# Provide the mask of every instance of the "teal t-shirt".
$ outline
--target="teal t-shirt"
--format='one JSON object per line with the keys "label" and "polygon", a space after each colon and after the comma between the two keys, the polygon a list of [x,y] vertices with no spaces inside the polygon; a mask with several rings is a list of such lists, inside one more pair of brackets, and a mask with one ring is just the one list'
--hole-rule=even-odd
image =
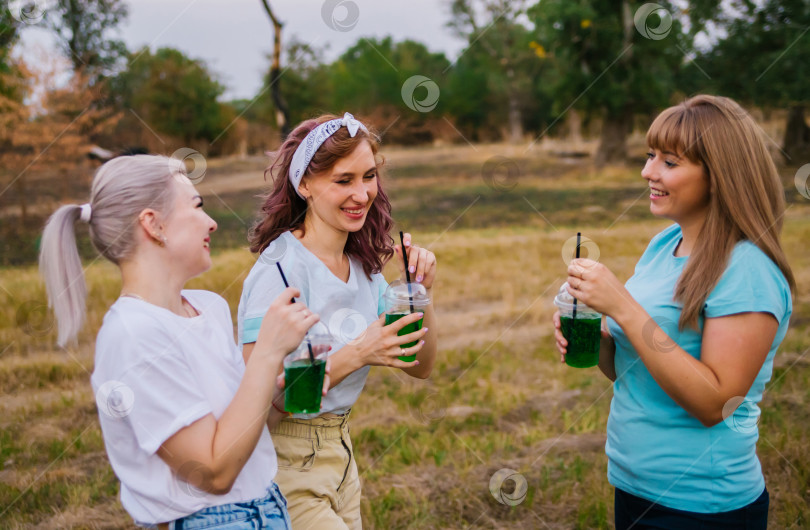
{"label": "teal t-shirt", "polygon": [[[682,306],[673,300],[674,288],[689,257],[675,257],[674,252],[682,236],[680,227],[674,224],[653,238],[625,287],[675,343],[695,358],[701,358],[701,342],[704,319],[746,312],[764,312],[772,314],[779,323],[778,331],[763,365],[741,405],[724,421],[708,429],[669,397],[653,378],[620,327],[609,317],[607,323],[616,345],[615,362],[616,378],[607,429],[608,480],[615,487],[670,508],[702,513],[715,513],[738,509],[754,501],[764,490],[764,479],[756,452],[757,428],[763,389],[771,377],[775,352],[786,334],[792,307],[789,285],[778,267],[751,241],[741,241],[734,248],[725,271],[707,299],[699,323],[700,331],[690,328],[678,331],[678,322]],[[661,337],[650,333],[650,341]]]}

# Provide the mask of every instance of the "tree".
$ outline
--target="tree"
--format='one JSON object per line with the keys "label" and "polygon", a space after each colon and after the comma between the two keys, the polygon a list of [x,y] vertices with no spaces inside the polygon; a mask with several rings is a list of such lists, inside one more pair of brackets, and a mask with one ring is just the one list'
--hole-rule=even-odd
{"label": "tree", "polygon": [[74,71],[83,71],[93,79],[109,75],[115,71],[116,67],[126,55],[126,48],[122,40],[111,38],[110,33],[116,30],[120,23],[126,19],[128,12],[126,4],[121,0],[56,0],[47,12],[47,26],[55,32],[57,43],[64,56],[71,61]]}
{"label": "tree", "polygon": [[[118,118],[97,103],[103,98],[100,84],[91,85],[86,77],[76,72],[67,82],[57,83],[62,67],[52,64],[38,63],[36,69],[31,69],[23,63],[19,63],[18,70],[23,81],[18,88],[26,99],[32,96],[32,86],[44,89],[35,102],[31,101],[26,105],[7,105],[0,114],[3,124],[0,134],[0,165],[4,177],[0,196],[12,187],[20,210],[20,226],[23,230],[27,225],[29,192],[26,185],[30,177],[37,174],[59,175],[62,200],[73,198],[74,173],[86,160],[86,154],[91,144],[90,136],[103,134],[110,130]],[[47,193],[53,195],[52,190]]]}
{"label": "tree", "polygon": [[[322,50],[294,39],[286,47],[286,61],[288,65],[284,73],[284,83],[280,85],[281,97],[287,105],[288,119],[291,126],[313,116],[329,111],[332,102],[331,85],[328,66],[322,60]],[[264,79],[263,86],[258,95],[249,106],[245,103],[243,117],[251,121],[257,121],[267,124],[277,123],[277,109],[272,100],[262,96],[272,89],[272,74],[268,73]]]}
{"label": "tree", "polygon": [[[530,45],[533,40],[530,30],[519,21],[525,16],[525,0],[520,0],[452,0],[451,5],[452,18],[448,25],[457,35],[467,40],[469,45],[464,55],[483,55],[487,58],[474,61],[487,67],[478,73],[479,79],[485,77],[488,90],[507,102],[508,137],[513,143],[522,140],[524,119],[523,113],[531,94],[531,89],[539,61],[539,56]],[[485,14],[483,21],[479,15],[482,10]],[[466,75],[477,76],[468,70]],[[479,75],[486,72],[485,76]]]}
{"label": "tree", "polygon": [[[12,58],[12,50],[18,39],[19,22],[12,16],[10,10],[4,8],[0,13],[0,197],[6,194],[10,187],[15,186],[15,191],[19,191],[23,183],[15,182],[15,171],[22,154],[15,141],[17,129],[26,122],[28,115],[24,102],[28,87],[26,70],[24,64]],[[19,194],[22,218],[26,213],[26,204],[23,194]]]}
{"label": "tree", "polygon": [[126,69],[113,79],[111,88],[118,106],[124,109],[131,109],[154,130],[179,138],[188,146],[196,140],[212,141],[221,134],[227,124],[222,105],[217,101],[225,88],[210,74],[203,62],[189,58],[179,51],[171,48],[160,48],[153,55],[147,47],[130,55]]}
{"label": "tree", "polygon": [[[441,84],[441,78],[449,63],[443,54],[430,52],[424,44],[410,40],[395,43],[390,36],[379,40],[362,38],[339,57],[330,67],[330,84],[332,88],[332,105],[335,110],[350,109],[358,113],[372,113],[379,107],[396,108],[398,112],[403,108],[402,91],[403,83],[414,75],[423,75]],[[425,112],[418,118],[423,120]]]}
{"label": "tree", "polygon": [[722,18],[720,25],[727,35],[699,57],[698,61],[712,78],[707,85],[723,94],[763,108],[789,108],[782,147],[789,161],[796,163],[810,156],[810,132],[805,119],[806,108],[810,101],[807,89],[810,84],[810,71],[807,66],[810,62],[810,4],[805,0],[772,0],[760,5],[752,2],[737,0],[733,6],[737,16]]}
{"label": "tree", "polygon": [[272,10],[268,0],[262,0],[263,7],[271,20],[274,30],[274,42],[269,81],[272,100],[276,110],[276,123],[281,132],[282,138],[286,138],[290,131],[290,123],[288,107],[282,95],[281,86],[281,56],[282,52],[281,35],[283,24],[276,16]]}
{"label": "tree", "polygon": [[682,17],[672,2],[660,1],[656,4],[662,9],[651,11],[647,7],[654,4],[625,0],[585,0],[577,2],[562,0],[542,0],[529,9],[529,16],[534,22],[538,41],[544,48],[551,60],[555,75],[549,77],[557,111],[560,115],[570,108],[582,109],[588,115],[601,115],[603,122],[599,146],[595,159],[597,164],[621,161],[626,159],[626,139],[631,131],[634,114],[650,113],[667,104],[675,88],[675,78],[691,49],[694,36],[703,29],[705,21],[716,11],[719,0],[703,0],[690,3],[689,15],[690,31],[684,31]]}

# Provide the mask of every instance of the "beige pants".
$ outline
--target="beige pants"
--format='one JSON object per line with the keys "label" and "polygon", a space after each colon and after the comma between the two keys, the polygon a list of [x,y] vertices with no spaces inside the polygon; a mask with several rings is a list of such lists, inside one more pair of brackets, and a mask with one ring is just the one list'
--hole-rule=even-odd
{"label": "beige pants", "polygon": [[279,468],[275,480],[286,498],[293,528],[300,529],[362,529],[360,509],[361,487],[349,432],[348,413],[342,416],[327,414],[310,420],[287,418],[281,421],[271,433],[277,455]]}

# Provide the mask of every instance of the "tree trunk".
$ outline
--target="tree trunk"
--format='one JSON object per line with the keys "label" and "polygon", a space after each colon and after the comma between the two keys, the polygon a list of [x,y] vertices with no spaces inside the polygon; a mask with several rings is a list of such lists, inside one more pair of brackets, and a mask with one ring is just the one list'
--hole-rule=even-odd
{"label": "tree trunk", "polygon": [[519,98],[519,90],[514,86],[516,85],[514,68],[507,69],[507,76],[509,84],[508,107],[509,142],[513,144],[520,143],[523,137],[522,114]]}
{"label": "tree trunk", "polygon": [[601,131],[600,142],[595,158],[595,164],[600,165],[608,163],[623,163],[627,160],[626,141],[632,126],[632,112],[628,107],[620,111],[606,111],[604,115],[604,120]]}
{"label": "tree trunk", "polygon": [[568,115],[566,119],[568,134],[568,142],[571,143],[574,150],[579,150],[582,143],[582,135],[581,130],[582,120],[579,113],[576,109],[572,108],[568,111]]}
{"label": "tree trunk", "polygon": [[[627,159],[626,140],[632,128],[633,113],[630,105],[626,104],[623,108],[617,110],[605,109],[599,144],[595,158],[595,165],[615,163],[624,163]],[[623,49],[628,51],[621,56],[617,67],[624,69],[632,56],[633,17],[628,0],[622,0],[620,8],[621,12],[623,36]]]}
{"label": "tree trunk", "polygon": [[807,126],[804,115],[804,106],[800,105],[795,105],[790,108],[787,121],[783,143],[784,145],[783,149],[788,158],[787,162],[793,164],[798,164],[810,155],[810,127]]}
{"label": "tree trunk", "polygon": [[515,144],[520,143],[523,137],[522,118],[520,106],[515,96],[511,96],[509,100],[509,111],[508,115],[510,135],[510,143]]}
{"label": "tree trunk", "polygon": [[14,182],[14,186],[17,196],[18,203],[20,210],[19,226],[21,233],[28,227],[28,215],[27,194],[25,176],[19,175]]}
{"label": "tree trunk", "polygon": [[288,108],[282,96],[280,87],[281,69],[280,65],[281,59],[281,32],[283,25],[274,14],[269,4],[268,0],[262,0],[265,9],[273,24],[274,30],[274,40],[273,55],[269,80],[272,100],[276,109],[276,119],[281,135],[283,141],[290,132],[289,115]]}

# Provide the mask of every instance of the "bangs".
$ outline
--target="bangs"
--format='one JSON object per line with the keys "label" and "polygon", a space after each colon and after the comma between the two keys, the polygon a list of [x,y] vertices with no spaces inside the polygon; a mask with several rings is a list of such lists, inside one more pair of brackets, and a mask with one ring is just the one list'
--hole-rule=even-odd
{"label": "bangs", "polygon": [[656,150],[673,152],[678,156],[687,158],[694,163],[700,163],[699,153],[700,149],[699,143],[700,137],[695,117],[692,113],[692,109],[688,108],[683,105],[678,105],[664,110],[653,122],[646,135],[646,142],[649,147]]}

